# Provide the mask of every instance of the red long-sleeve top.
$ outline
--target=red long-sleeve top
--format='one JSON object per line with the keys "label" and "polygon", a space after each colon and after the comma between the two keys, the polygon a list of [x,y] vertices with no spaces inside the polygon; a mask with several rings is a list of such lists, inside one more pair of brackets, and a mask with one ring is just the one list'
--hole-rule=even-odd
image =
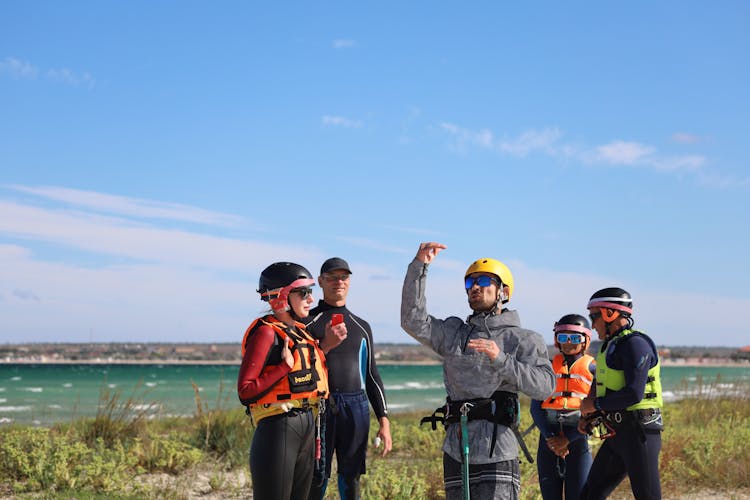
{"label": "red long-sleeve top", "polygon": [[238,377],[238,394],[241,399],[250,399],[260,396],[290,372],[292,368],[285,362],[270,366],[264,373],[263,370],[270,351],[274,343],[276,333],[272,328],[266,325],[260,325],[252,334],[252,341],[248,343],[241,365]]}

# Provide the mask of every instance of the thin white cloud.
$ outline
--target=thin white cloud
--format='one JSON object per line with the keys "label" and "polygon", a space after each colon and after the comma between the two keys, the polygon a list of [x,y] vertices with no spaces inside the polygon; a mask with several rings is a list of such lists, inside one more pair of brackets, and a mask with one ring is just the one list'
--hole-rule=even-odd
{"label": "thin white cloud", "polygon": [[86,72],[79,74],[67,68],[62,68],[58,69],[51,69],[46,72],[47,78],[74,86],[78,86],[82,85],[91,88],[95,86],[95,80],[90,74]]}
{"label": "thin white cloud", "polygon": [[220,270],[242,271],[279,260],[291,260],[296,257],[305,263],[311,257],[320,255],[320,251],[302,246],[283,246],[247,240],[239,240],[192,232],[162,228],[125,219],[53,208],[41,208],[0,200],[0,234],[9,237],[42,241],[105,256],[123,257],[145,262],[154,262]]}
{"label": "thin white cloud", "polygon": [[562,142],[563,132],[555,127],[528,130],[515,137],[499,139],[490,129],[470,130],[448,122],[441,122],[438,127],[452,137],[451,147],[462,151],[469,147],[494,150],[501,153],[522,158],[536,152],[557,158],[574,159],[587,164],[605,164],[617,166],[645,167],[665,171],[696,171],[707,165],[707,159],[700,155],[666,155],[660,152],[653,146],[632,141],[616,140],[593,148],[580,145]]}
{"label": "thin white cloud", "polygon": [[660,170],[669,170],[673,171],[678,170],[682,171],[687,170],[697,170],[703,167],[707,162],[705,157],[697,155],[690,155],[686,156],[677,156],[654,159],[651,163],[654,167]]}
{"label": "thin white cloud", "polygon": [[21,79],[35,79],[41,75],[45,79],[73,86],[85,86],[92,89],[95,85],[95,80],[91,74],[87,72],[78,72],[68,68],[55,68],[42,70],[30,62],[11,57],[7,57],[0,62],[0,74],[7,74],[14,78]]}
{"label": "thin white cloud", "polygon": [[546,128],[541,130],[530,130],[513,139],[501,141],[497,146],[500,151],[511,154],[516,156],[523,157],[534,151],[543,151],[552,154],[555,152],[555,145],[562,135],[561,131],[556,128]]}
{"label": "thin white cloud", "polygon": [[497,139],[491,130],[483,129],[476,131],[460,127],[452,123],[442,122],[439,127],[453,137],[457,148],[463,149],[467,146],[475,146],[486,149],[491,149],[518,157],[524,157],[533,152],[540,151],[550,154],[556,154],[556,144],[562,135],[561,131],[556,128],[546,128],[539,130],[528,130],[515,137]]}
{"label": "thin white cloud", "polygon": [[615,141],[596,148],[597,155],[599,160],[608,163],[619,165],[631,165],[643,162],[643,161],[654,153],[655,149],[652,147],[633,142],[619,141]]}
{"label": "thin white cloud", "polygon": [[163,219],[211,225],[228,226],[235,226],[246,223],[243,218],[236,216],[185,205],[148,200],[74,189],[52,186],[33,186],[11,185],[10,189],[47,199],[61,202],[76,206],[108,213],[153,219]]}
{"label": "thin white cloud", "polygon": [[347,128],[361,128],[363,125],[362,121],[354,120],[341,116],[325,115],[320,119],[324,125],[333,126],[339,126]]}
{"label": "thin white cloud", "polygon": [[692,171],[702,168],[706,163],[705,157],[698,155],[670,156],[658,155],[656,148],[635,142],[616,141],[596,148],[596,159],[600,161],[614,165],[635,166],[643,166],[665,171]]}
{"label": "thin white cloud", "polygon": [[493,134],[490,130],[484,129],[476,131],[460,127],[452,123],[444,122],[439,124],[440,128],[454,137],[455,146],[462,150],[467,146],[477,146],[488,149],[493,148],[494,140]]}
{"label": "thin white cloud", "polygon": [[335,39],[332,43],[333,48],[338,49],[343,49],[355,47],[356,43],[354,40],[350,39]]}
{"label": "thin white cloud", "polygon": [[14,78],[31,79],[36,79],[39,73],[39,69],[31,63],[14,58],[6,57],[4,60],[0,61],[0,74],[7,74]]}

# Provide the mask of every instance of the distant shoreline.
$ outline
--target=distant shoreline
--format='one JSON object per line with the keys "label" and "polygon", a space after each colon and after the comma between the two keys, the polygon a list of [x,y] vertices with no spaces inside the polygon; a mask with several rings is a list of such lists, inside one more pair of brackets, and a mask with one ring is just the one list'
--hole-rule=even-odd
{"label": "distant shoreline", "polygon": [[[191,360],[164,360],[160,361],[140,360],[93,360],[88,360],[0,360],[0,365],[77,365],[145,365],[200,365],[237,366],[241,365],[241,360],[233,361],[229,361],[215,360],[211,361]],[[386,365],[411,366],[438,366],[442,363],[440,361],[381,361],[376,363],[381,366]]]}
{"label": "distant shoreline", "polygon": [[[76,365],[170,365],[199,365],[236,366],[241,365],[241,360],[228,361],[224,360],[119,360],[88,359],[84,360],[34,360],[22,359],[20,360],[0,360],[0,365]],[[678,359],[662,359],[661,365],[667,367],[750,367],[750,362],[734,361],[726,359],[706,358],[680,358]],[[377,361],[377,365],[418,366],[438,366],[442,363],[436,360],[410,361],[383,360]]]}

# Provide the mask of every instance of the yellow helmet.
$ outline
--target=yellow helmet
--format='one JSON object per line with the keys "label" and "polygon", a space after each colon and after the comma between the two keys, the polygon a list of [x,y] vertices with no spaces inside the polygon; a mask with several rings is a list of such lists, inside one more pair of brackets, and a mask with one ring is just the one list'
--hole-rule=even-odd
{"label": "yellow helmet", "polygon": [[467,270],[465,274],[465,278],[471,274],[476,273],[487,273],[496,275],[504,285],[508,286],[509,291],[507,296],[503,301],[505,304],[511,297],[514,290],[514,282],[512,274],[509,268],[504,264],[496,259],[488,258],[481,258],[472,263]]}

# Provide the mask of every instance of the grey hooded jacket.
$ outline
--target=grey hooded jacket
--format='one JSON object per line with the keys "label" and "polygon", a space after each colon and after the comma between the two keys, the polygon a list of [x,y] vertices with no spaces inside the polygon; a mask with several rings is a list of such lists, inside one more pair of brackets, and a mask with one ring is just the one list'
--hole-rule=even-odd
{"label": "grey hooded jacket", "polygon": [[[409,265],[402,290],[401,326],[411,336],[443,357],[444,381],[448,397],[453,401],[477,398],[488,398],[497,390],[526,394],[533,399],[545,400],[555,389],[555,378],[543,338],[538,333],[521,328],[518,313],[512,310],[503,310],[501,314],[478,313],[470,316],[466,322],[456,316],[442,320],[429,315],[426,310],[425,284],[428,266],[415,258]],[[469,443],[470,463],[481,464],[510,460],[518,457],[518,443],[514,434],[508,427],[499,424],[493,454],[489,455],[495,424],[485,420],[471,420],[469,424]],[[460,424],[450,424],[446,430],[443,451],[457,461],[461,461]],[[465,347],[468,340],[473,338],[492,339],[502,351],[494,361],[487,356]]]}

